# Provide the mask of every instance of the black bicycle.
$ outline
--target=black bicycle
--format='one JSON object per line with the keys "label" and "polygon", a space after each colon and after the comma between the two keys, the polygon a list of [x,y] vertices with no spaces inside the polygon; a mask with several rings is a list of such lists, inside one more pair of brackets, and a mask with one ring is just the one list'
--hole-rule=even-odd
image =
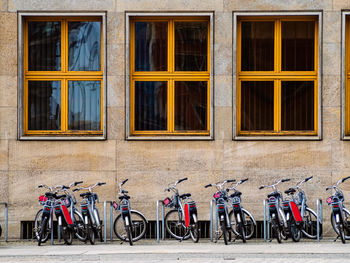
{"label": "black bicycle", "polygon": [[197,215],[197,210],[196,203],[192,199],[190,193],[179,195],[178,188],[177,190],[176,185],[188,179],[187,178],[183,178],[170,185],[164,190],[170,192],[171,190],[174,194],[172,198],[167,197],[163,202],[165,206],[172,209],[165,216],[165,226],[169,234],[173,237],[181,241],[187,239],[191,237],[194,242],[198,242],[199,238],[199,229]]}
{"label": "black bicycle", "polygon": [[120,240],[129,242],[130,245],[142,238],[145,235],[148,221],[142,213],[138,211],[130,209],[130,197],[127,191],[121,188],[128,180],[128,178],[119,184],[119,196],[120,204],[113,202],[113,206],[117,212],[121,212],[116,218],[114,222],[114,232]]}

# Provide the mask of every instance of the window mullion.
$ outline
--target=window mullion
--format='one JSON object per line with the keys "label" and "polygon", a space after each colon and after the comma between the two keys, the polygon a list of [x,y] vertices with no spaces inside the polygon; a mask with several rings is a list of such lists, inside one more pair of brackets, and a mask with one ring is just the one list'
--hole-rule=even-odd
{"label": "window mullion", "polygon": [[68,95],[67,88],[68,80],[66,79],[62,79],[61,82],[61,130],[62,132],[66,132],[68,129],[68,125],[67,121],[68,117],[68,102],[67,93]]}
{"label": "window mullion", "polygon": [[174,81],[172,78],[168,80],[168,116],[167,114],[168,118],[168,132],[174,132],[174,107],[175,109],[174,100]]}
{"label": "window mullion", "polygon": [[275,22],[275,44],[274,42],[275,48],[275,73],[280,73],[281,71],[281,63],[282,65],[281,56],[281,20],[279,19],[278,18]]}
{"label": "window mullion", "polygon": [[67,72],[68,50],[68,39],[67,41],[68,36],[68,32],[66,19],[62,19],[61,22],[61,71],[65,73]]}
{"label": "window mullion", "polygon": [[274,131],[276,132],[280,132],[281,130],[281,80],[274,80]]}
{"label": "window mullion", "polygon": [[174,34],[174,22],[173,20],[169,20],[168,25],[168,72],[170,73],[174,73],[175,63],[175,53],[174,49],[175,45],[174,43],[175,39]]}

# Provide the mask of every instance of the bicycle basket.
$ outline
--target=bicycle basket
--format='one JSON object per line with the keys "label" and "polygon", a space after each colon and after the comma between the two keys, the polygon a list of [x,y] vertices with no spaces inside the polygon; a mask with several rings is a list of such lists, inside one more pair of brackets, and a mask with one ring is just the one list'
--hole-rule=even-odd
{"label": "bicycle basket", "polygon": [[40,197],[39,195],[39,203],[42,205],[44,205],[47,200],[47,197],[45,195],[41,195]]}
{"label": "bicycle basket", "polygon": [[173,202],[168,196],[166,199],[165,198],[163,202],[166,207],[170,207],[169,208],[174,206]]}

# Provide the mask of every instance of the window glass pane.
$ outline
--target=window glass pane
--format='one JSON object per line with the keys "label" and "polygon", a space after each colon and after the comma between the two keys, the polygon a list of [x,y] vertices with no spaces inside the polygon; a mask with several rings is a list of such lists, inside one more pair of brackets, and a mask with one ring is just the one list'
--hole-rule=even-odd
{"label": "window glass pane", "polygon": [[314,71],[314,47],[315,25],[315,21],[282,21],[282,70],[287,71]]}
{"label": "window glass pane", "polygon": [[135,22],[135,71],[167,71],[167,56],[168,22]]}
{"label": "window glass pane", "polygon": [[68,88],[68,130],[101,130],[101,81],[69,81]]}
{"label": "window glass pane", "polygon": [[282,130],[314,130],[314,81],[283,81],[282,84]]}
{"label": "window glass pane", "polygon": [[61,22],[36,22],[28,22],[28,66],[30,71],[61,71]]}
{"label": "window glass pane", "polygon": [[167,130],[167,81],[135,81],[135,130]]}
{"label": "window glass pane", "polygon": [[207,81],[175,81],[175,130],[207,130]]}
{"label": "window glass pane", "polygon": [[69,56],[69,71],[101,71],[101,22],[68,22]]}
{"label": "window glass pane", "polygon": [[274,130],[274,81],[241,81],[241,130],[245,131]]}
{"label": "window glass pane", "polygon": [[61,130],[61,92],[60,81],[28,81],[28,130]]}
{"label": "window glass pane", "polygon": [[208,22],[175,22],[175,71],[207,71],[208,35]]}
{"label": "window glass pane", "polygon": [[241,59],[241,71],[274,71],[274,22],[266,22],[262,21],[256,22],[243,21],[241,29],[242,29],[241,50],[242,50]]}

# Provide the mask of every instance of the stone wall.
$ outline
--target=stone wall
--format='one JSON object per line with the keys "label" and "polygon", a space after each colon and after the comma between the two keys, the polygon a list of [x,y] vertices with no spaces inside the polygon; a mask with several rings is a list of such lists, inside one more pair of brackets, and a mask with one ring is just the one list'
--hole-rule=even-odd
{"label": "stone wall", "polygon": [[[256,190],[260,184],[271,182],[278,178],[289,177],[295,182],[313,174],[314,179],[305,186],[311,207],[315,208],[315,198],[326,199],[325,187],[342,177],[350,175],[350,142],[340,140],[341,45],[341,9],[350,9],[350,1],[344,0],[178,0],[0,0],[0,201],[9,202],[10,238],[20,238],[20,220],[33,220],[38,207],[37,198],[41,192],[35,187],[41,183],[51,185],[68,183],[74,180],[84,180],[88,185],[98,181],[106,181],[107,185],[97,190],[101,200],[114,200],[117,196],[118,182],[126,178],[130,178],[125,187],[130,193],[132,207],[141,210],[150,219],[155,219],[155,201],[166,196],[163,190],[168,183],[187,176],[189,180],[178,186],[182,193],[189,191],[198,203],[200,220],[209,220],[209,201],[213,191],[202,188],[205,184],[228,178],[249,177],[249,181],[240,188],[244,195],[243,205],[254,213],[257,219],[262,220],[262,200],[268,192]],[[323,39],[322,46],[323,68],[322,105],[323,139],[319,141],[232,141],[232,84],[232,70],[236,68],[232,63],[232,11],[259,11],[307,11],[318,10],[323,12]],[[17,12],[19,11],[94,11],[107,11],[107,128],[107,141],[17,141]],[[215,141],[125,141],[125,11],[197,11],[214,11],[214,60],[214,85],[215,95],[214,107]],[[330,232],[329,216],[330,211],[325,207],[324,216]],[[345,196],[350,196],[350,184],[343,184]]]}

